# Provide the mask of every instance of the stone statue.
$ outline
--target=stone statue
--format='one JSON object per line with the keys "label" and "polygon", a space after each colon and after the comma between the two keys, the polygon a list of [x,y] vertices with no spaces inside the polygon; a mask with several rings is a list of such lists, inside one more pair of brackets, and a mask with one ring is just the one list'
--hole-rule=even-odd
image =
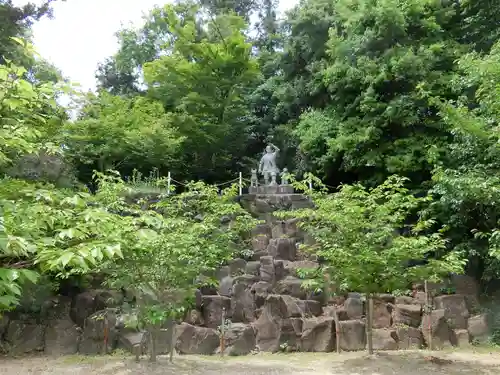
{"label": "stone statue", "polygon": [[289,173],[287,168],[283,168],[283,170],[281,174],[281,185],[288,185],[288,173]]}
{"label": "stone statue", "polygon": [[258,186],[258,182],[257,169],[251,169],[251,177],[250,184],[251,182],[251,187],[256,187]]}
{"label": "stone statue", "polygon": [[270,173],[271,177],[271,181],[269,185],[272,186],[278,185],[277,184],[277,179],[276,181],[277,173],[274,171],[273,171]]}
{"label": "stone statue", "polygon": [[274,145],[270,143],[266,148],[265,153],[262,157],[259,164],[259,173],[264,176],[265,185],[269,185],[270,181],[269,178],[274,172],[274,181],[276,180],[276,176],[279,172],[279,169],[277,168],[276,159],[279,152],[279,148]]}

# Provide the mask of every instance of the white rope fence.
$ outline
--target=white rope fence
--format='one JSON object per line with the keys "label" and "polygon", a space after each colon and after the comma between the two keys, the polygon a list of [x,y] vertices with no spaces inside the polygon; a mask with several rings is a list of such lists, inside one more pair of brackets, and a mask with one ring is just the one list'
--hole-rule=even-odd
{"label": "white rope fence", "polygon": [[[237,183],[238,187],[239,195],[242,195],[244,187],[250,186],[251,182],[250,178],[244,178],[242,172],[239,172],[237,177],[233,179],[219,183],[211,184],[213,186],[220,187],[218,188],[228,187],[233,184]],[[186,187],[193,182],[182,182],[177,180],[173,178],[171,172],[168,172],[166,179],[166,195],[172,194],[172,186],[179,186]],[[308,181],[310,191],[314,190],[313,189],[313,181]],[[325,184],[324,186],[332,189],[336,189],[335,187]],[[159,188],[160,187],[153,184],[148,186]],[[140,182],[139,184],[134,184],[137,186],[141,186]]]}

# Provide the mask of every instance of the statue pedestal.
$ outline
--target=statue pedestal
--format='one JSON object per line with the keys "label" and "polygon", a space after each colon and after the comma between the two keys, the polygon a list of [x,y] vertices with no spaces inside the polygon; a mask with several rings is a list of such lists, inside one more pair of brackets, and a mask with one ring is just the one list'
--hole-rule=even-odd
{"label": "statue pedestal", "polygon": [[293,186],[289,185],[264,185],[260,186],[254,187],[249,187],[249,194],[293,194],[294,190]]}

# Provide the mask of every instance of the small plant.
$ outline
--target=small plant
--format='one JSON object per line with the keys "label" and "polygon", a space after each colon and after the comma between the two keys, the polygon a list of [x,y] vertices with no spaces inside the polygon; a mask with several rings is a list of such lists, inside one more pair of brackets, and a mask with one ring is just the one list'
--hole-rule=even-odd
{"label": "small plant", "polygon": [[289,345],[287,342],[285,342],[281,344],[280,343],[279,348],[280,352],[283,352],[284,353],[288,351]]}

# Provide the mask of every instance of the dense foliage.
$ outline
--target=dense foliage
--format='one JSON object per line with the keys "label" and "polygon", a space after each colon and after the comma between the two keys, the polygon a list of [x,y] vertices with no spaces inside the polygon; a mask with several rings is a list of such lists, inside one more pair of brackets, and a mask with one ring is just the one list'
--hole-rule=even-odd
{"label": "dense foliage", "polygon": [[[34,53],[29,45],[31,24],[50,11],[50,0],[40,7],[31,5],[21,8],[0,0],[0,196],[0,310],[15,306],[24,283],[44,274],[56,279],[97,270],[108,273],[111,283],[153,284],[153,289],[189,290],[193,276],[223,260],[238,246],[226,246],[242,229],[234,215],[246,215],[226,196],[218,196],[215,187],[194,184],[175,199],[162,197],[156,207],[145,208],[125,200],[128,188],[121,178],[153,170],[163,177],[170,171],[177,180],[215,183],[234,179],[239,171],[247,174],[270,139],[281,149],[279,163],[300,176],[311,172],[329,186],[349,185],[330,197],[322,197],[318,212],[306,214],[319,239],[326,232],[324,256],[336,254],[333,250],[347,252],[351,271],[366,261],[378,270],[383,263],[433,254],[439,259],[451,259],[449,272],[461,263],[456,254],[465,256],[467,271],[485,284],[500,275],[500,234],[498,208],[500,201],[499,157],[500,75],[500,6],[491,1],[373,0],[304,0],[279,19],[275,0],[200,1],[187,0],[154,8],[138,29],[125,28],[117,33],[120,49],[100,65],[96,74],[99,92],[81,97],[83,105],[76,120],[71,121],[56,99],[69,89],[57,70]],[[341,275],[351,288],[365,283],[387,290],[417,275],[400,273],[393,280],[349,280],[350,274]],[[219,224],[220,215],[230,215],[234,225],[226,232]],[[420,228],[425,221],[425,230],[416,237],[403,228]],[[199,253],[204,250],[213,255],[202,261]],[[356,255],[354,244],[364,251]],[[360,213],[369,212],[372,221]],[[180,268],[187,261],[192,267]]]}

